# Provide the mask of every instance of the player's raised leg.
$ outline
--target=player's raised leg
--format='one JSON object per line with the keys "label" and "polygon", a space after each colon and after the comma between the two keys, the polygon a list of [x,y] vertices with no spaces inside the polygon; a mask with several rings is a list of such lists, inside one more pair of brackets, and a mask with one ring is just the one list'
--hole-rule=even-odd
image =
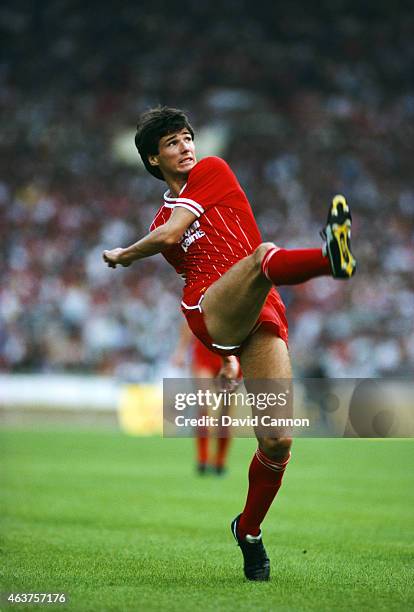
{"label": "player's raised leg", "polygon": [[[270,435],[258,438],[259,445],[252,459],[249,470],[249,484],[246,502],[243,512],[233,521],[231,526],[232,532],[243,554],[245,575],[249,580],[262,581],[268,580],[270,575],[270,563],[263,544],[260,526],[270,507],[281,485],[284,472],[290,457],[291,438],[287,437],[276,438]],[[241,362],[248,391],[248,381],[256,379],[291,379],[291,368],[286,343],[269,331],[260,328],[244,343],[241,358]]]}
{"label": "player's raised leg", "polygon": [[277,286],[282,285],[298,284],[319,276],[330,275],[336,278],[349,278],[354,274],[356,265],[350,246],[351,214],[344,196],[335,196],[330,207],[327,224],[322,235],[325,241],[323,248],[286,250],[278,248],[272,243],[263,243],[249,256],[239,261],[207,289],[202,305],[206,327],[210,335],[216,343],[222,346],[239,346],[254,327],[272,284]]}

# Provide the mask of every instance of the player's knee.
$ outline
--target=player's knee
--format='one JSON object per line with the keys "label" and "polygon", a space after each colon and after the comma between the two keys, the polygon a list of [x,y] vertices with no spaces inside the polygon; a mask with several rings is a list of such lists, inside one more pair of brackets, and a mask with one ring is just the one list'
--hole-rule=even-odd
{"label": "player's knee", "polygon": [[275,243],[269,242],[264,242],[259,245],[255,250],[253,254],[255,258],[256,265],[257,265],[260,270],[262,262],[262,261],[267,252],[271,249],[276,247]]}
{"label": "player's knee", "polygon": [[281,460],[285,459],[288,455],[290,451],[292,444],[292,438],[288,437],[278,438],[267,437],[259,438],[259,446],[267,456],[271,459],[277,460]]}

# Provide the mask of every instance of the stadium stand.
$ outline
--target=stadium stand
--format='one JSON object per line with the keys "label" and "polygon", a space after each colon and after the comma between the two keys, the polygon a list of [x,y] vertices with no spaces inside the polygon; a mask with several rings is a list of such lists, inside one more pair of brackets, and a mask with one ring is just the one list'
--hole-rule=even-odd
{"label": "stadium stand", "polygon": [[181,285],[160,256],[115,273],[101,262],[101,250],[128,243],[145,232],[164,189],[137,164],[125,163],[115,145],[121,134],[133,131],[139,112],[159,102],[186,108],[197,129],[214,125],[226,136],[223,157],[229,161],[251,200],[264,238],[286,247],[316,245],[331,194],[344,192],[354,207],[354,244],[360,267],[355,279],[346,285],[323,278],[281,291],[289,311],[291,346],[297,375],[358,376],[391,376],[411,374],[414,364],[414,193],[412,167],[414,133],[413,12],[386,2],[366,3],[324,0],[310,16],[295,2],[284,5],[282,14],[275,3],[264,2],[259,13],[256,3],[185,0],[179,4],[153,1],[79,4],[66,0],[49,3],[4,2],[0,10],[1,39],[5,51],[0,68],[0,212],[2,272],[0,291],[0,370],[7,372],[94,372],[150,380],[158,375],[173,349],[181,317],[178,307]]}

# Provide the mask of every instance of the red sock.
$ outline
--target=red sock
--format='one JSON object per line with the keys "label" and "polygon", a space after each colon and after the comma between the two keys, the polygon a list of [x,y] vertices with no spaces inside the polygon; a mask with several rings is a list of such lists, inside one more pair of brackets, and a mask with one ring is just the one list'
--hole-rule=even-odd
{"label": "red sock", "polygon": [[207,435],[207,429],[203,428],[199,428],[197,431],[196,445],[197,449],[197,458],[198,464],[207,464],[208,458],[208,445],[209,441]]}
{"label": "red sock", "polygon": [[249,470],[249,488],[245,507],[239,521],[238,528],[238,537],[243,538],[248,534],[255,536],[259,535],[261,523],[266,515],[281,485],[284,472],[287,464],[290,458],[290,452],[287,459],[277,462],[270,459],[258,448],[253,457]]}
{"label": "red sock", "polygon": [[321,248],[317,249],[299,249],[287,250],[276,247],[269,250],[264,257],[262,263],[262,272],[275,286],[286,285],[290,285],[302,283],[316,277],[332,274],[329,259],[323,255]]}
{"label": "red sock", "polygon": [[215,463],[216,467],[223,467],[226,461],[230,440],[231,439],[228,435],[227,437],[221,437],[217,439],[217,448],[216,459]]}

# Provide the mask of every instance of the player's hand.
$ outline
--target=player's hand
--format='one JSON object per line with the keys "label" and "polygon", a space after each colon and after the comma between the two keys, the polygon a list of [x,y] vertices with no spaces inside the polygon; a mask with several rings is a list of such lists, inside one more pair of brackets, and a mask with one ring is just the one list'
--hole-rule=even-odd
{"label": "player's hand", "polygon": [[240,382],[239,378],[239,362],[235,356],[227,356],[223,358],[223,364],[221,369],[219,373],[220,388],[224,391],[230,392],[237,388]]}
{"label": "player's hand", "polygon": [[117,265],[121,265],[124,267],[128,267],[133,262],[129,261],[122,261],[122,257],[124,253],[124,248],[116,248],[111,250],[105,250],[103,253],[103,258],[104,260],[110,268],[116,268]]}

